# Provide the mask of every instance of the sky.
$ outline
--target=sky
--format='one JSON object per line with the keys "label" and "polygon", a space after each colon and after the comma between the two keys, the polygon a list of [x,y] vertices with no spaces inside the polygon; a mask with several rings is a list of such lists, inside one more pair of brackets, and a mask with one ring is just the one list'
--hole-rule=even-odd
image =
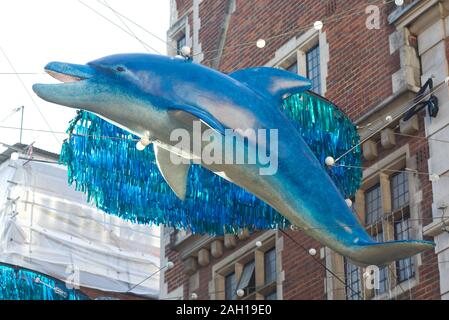
{"label": "sky", "polygon": [[[165,39],[169,24],[169,0],[81,0],[86,4],[93,8],[124,29],[129,27],[141,41],[148,45],[146,49],[139,41],[85,6],[78,0],[1,0],[0,5],[0,47],[7,57],[0,51],[0,143],[13,144],[19,142],[20,130],[1,127],[21,127],[21,112],[13,112],[21,106],[25,106],[23,126],[25,129],[48,130],[65,133],[69,121],[75,114],[75,110],[46,102],[35,95],[31,88],[34,83],[51,83],[58,82],[42,71],[49,61],[59,61],[82,64],[101,57],[117,53],[128,53],[132,52],[155,53],[148,46],[153,48],[162,54],[166,54],[166,44],[124,19],[120,20],[114,12],[102,3],[106,3],[115,10],[143,27],[160,38]],[[34,142],[34,146],[53,152],[59,153],[64,135],[23,130],[22,143],[29,144]],[[20,79],[14,74],[4,74],[14,72],[7,59],[8,58],[17,73],[33,73],[20,75]]]}

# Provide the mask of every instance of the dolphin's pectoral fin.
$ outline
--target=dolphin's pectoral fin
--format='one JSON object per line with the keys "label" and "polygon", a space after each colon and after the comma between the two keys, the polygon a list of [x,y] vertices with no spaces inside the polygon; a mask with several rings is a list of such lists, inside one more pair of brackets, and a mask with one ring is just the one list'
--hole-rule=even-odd
{"label": "dolphin's pectoral fin", "polygon": [[353,253],[349,259],[355,264],[362,266],[372,265],[381,266],[385,265],[393,261],[407,258],[426,250],[431,249],[436,245],[433,242],[421,240],[399,240],[397,241],[381,242],[359,243],[356,248],[353,249]]}
{"label": "dolphin's pectoral fin", "polygon": [[279,102],[287,95],[303,92],[311,88],[311,81],[294,73],[275,68],[261,67],[254,68],[244,69],[229,74],[229,76],[237,80],[256,92]]}
{"label": "dolphin's pectoral fin", "polygon": [[184,200],[186,195],[187,183],[188,172],[190,167],[190,163],[185,163],[186,160],[177,155],[173,154],[169,151],[160,147],[154,143],[154,151],[157,165],[162,175],[168,184],[178,197],[182,200]]}
{"label": "dolphin's pectoral fin", "polygon": [[213,129],[219,133],[223,135],[225,134],[225,127],[213,116],[208,112],[199,108],[192,106],[176,106],[178,107],[174,107],[168,112],[171,113],[175,113],[184,112],[194,116],[199,119],[208,126]]}

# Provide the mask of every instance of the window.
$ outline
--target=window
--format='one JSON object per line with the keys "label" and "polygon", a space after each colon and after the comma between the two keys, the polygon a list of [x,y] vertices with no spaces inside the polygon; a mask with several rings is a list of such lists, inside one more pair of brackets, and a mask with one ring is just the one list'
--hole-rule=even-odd
{"label": "window", "polygon": [[185,35],[183,35],[177,39],[176,43],[176,47],[178,51],[178,53],[179,53],[183,46],[184,47],[186,44],[186,39]]}
{"label": "window", "polygon": [[245,291],[245,295],[252,294],[255,290],[255,262],[251,261],[244,266],[239,282],[237,286],[237,290],[241,289]]}
{"label": "window", "polygon": [[236,277],[235,272],[233,272],[231,273],[225,277],[225,299],[228,300],[235,300],[236,298]]}
{"label": "window", "polygon": [[378,184],[373,187],[365,192],[366,219],[366,222],[368,225],[373,223],[377,221],[381,216],[382,211],[381,198],[381,191],[380,184]]}
{"label": "window", "polygon": [[[398,282],[400,283],[411,278],[415,275],[414,267],[414,263],[413,256],[396,262],[396,266],[397,278]],[[410,239],[411,234],[411,227],[409,218],[404,218],[399,221],[395,222],[394,226],[395,236],[395,240],[406,240]]]}
{"label": "window", "polygon": [[276,252],[275,248],[272,249],[264,253],[264,266],[265,280],[265,284],[268,284],[276,280]]}
{"label": "window", "polygon": [[396,174],[391,177],[391,184],[392,202],[392,206],[393,210],[400,209],[407,205],[408,205],[409,199],[408,178],[408,174],[405,172],[401,172]]}
{"label": "window", "polygon": [[311,80],[312,84],[311,90],[321,95],[321,88],[320,55],[320,48],[318,44],[307,51],[306,54],[307,77]]}
{"label": "window", "polygon": [[[275,299],[277,291],[277,281],[275,236],[274,234],[268,238],[264,234],[263,239],[263,244],[260,248],[254,245],[249,245],[248,249],[236,256],[231,256],[223,259],[216,265],[217,269],[214,273],[214,281],[217,287],[222,289],[217,291],[215,298],[220,299],[233,300],[240,299],[244,300],[249,299],[265,299],[273,294]],[[243,290],[244,296],[237,296],[238,290]]]}
{"label": "window", "polygon": [[[374,290],[377,295],[378,295],[382,294],[388,291],[389,282],[388,281],[388,268],[389,267],[385,266],[381,268],[379,268],[379,288]],[[383,242],[384,240],[383,236],[383,232],[378,232],[376,236],[374,237],[377,242]]]}
{"label": "window", "polygon": [[285,70],[293,73],[298,74],[298,65],[297,61],[295,61],[287,67],[286,66]]}
{"label": "window", "polygon": [[358,267],[350,263],[345,259],[345,276],[346,292],[346,296],[347,300],[360,300],[361,298],[361,290],[360,271]]}

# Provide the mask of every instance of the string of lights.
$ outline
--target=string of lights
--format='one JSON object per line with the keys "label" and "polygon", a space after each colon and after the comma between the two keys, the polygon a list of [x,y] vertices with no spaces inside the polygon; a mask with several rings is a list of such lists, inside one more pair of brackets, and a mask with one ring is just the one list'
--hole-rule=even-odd
{"label": "string of lights", "polygon": [[[377,5],[374,3],[368,3],[361,7],[355,8],[333,16],[327,19],[317,20],[312,24],[308,24],[295,28],[291,30],[267,37],[245,42],[231,46],[226,46],[222,51],[229,51],[224,53],[220,56],[222,57],[231,54],[237,50],[246,47],[250,47],[255,45],[259,48],[262,49],[266,46],[267,42],[273,40],[300,33],[311,29],[312,27],[317,30],[321,30],[324,26],[333,22],[336,22],[344,18],[352,17],[356,15],[361,15],[366,13],[366,5]],[[214,49],[212,50],[206,51],[194,54],[193,56],[210,53],[216,52],[221,49]],[[396,1],[383,1],[376,4],[385,6]],[[220,58],[220,57],[216,57],[203,60],[202,59],[202,63],[213,61]]]}
{"label": "string of lights", "polygon": [[[436,182],[439,178],[443,177],[445,178],[449,177],[449,175],[444,174],[442,175],[430,174],[427,172],[423,172],[406,168],[405,170],[399,170],[384,168],[379,168],[380,173],[381,172],[398,173],[403,173],[421,175],[429,176],[429,180]],[[372,169],[376,167],[370,166],[372,167],[360,166],[346,165],[340,164],[336,164],[333,166],[338,167],[352,168],[365,170],[368,169]]]}
{"label": "string of lights", "polygon": [[[245,296],[251,296],[253,292],[266,288],[266,285],[261,285],[259,286],[249,286],[239,290],[235,291],[237,297],[244,299]],[[398,279],[391,267],[391,265],[386,266],[390,270],[390,274],[396,279],[396,283],[400,290],[401,290],[401,294],[397,294],[393,295],[390,291],[389,298],[397,298],[402,294],[412,294],[411,286],[406,290]],[[211,295],[221,294],[226,293],[226,290],[215,290],[206,292],[199,295],[195,292],[192,293],[189,298],[192,300],[205,299],[209,299]],[[297,279],[283,280],[282,283],[284,285],[293,284],[297,283]],[[175,296],[173,297],[168,297],[162,299],[164,300],[180,300],[186,298],[183,296]],[[310,275],[309,273],[308,278],[312,277],[316,277],[322,279],[322,275]],[[449,261],[438,261],[437,264],[444,264],[449,263]],[[428,263],[422,263],[418,266],[435,265]],[[365,301],[365,297],[363,297],[361,292],[357,295]],[[342,288],[336,288],[333,290],[345,290],[346,293],[346,287]],[[334,275],[330,274],[325,277],[330,278],[334,278]],[[383,295],[379,294],[375,294],[373,298]],[[249,293],[245,292],[252,291]],[[362,275],[365,276],[365,274]]]}
{"label": "string of lights", "polygon": [[372,132],[363,139],[334,160],[336,162],[337,162],[356,148],[364,143],[381,131],[386,128],[394,121],[398,120],[406,113],[428,98],[428,97],[444,87],[447,87],[448,82],[446,81],[439,84],[431,90],[426,94],[421,96],[418,100],[414,99],[412,105],[407,107],[403,110],[398,111],[396,114],[387,116],[385,120],[383,119],[379,119],[369,125],[371,126],[377,122],[381,122],[382,125],[377,130],[371,130]]}
{"label": "string of lights", "polygon": [[[360,295],[360,293],[355,291],[352,287],[347,285],[346,282],[337,275],[324,264],[319,260],[315,258],[311,255],[312,259],[332,275],[347,288],[348,288],[360,297],[362,298]],[[295,239],[286,232],[283,229],[278,230],[282,233],[300,247],[306,252],[309,253],[309,249],[305,248],[302,244]]]}

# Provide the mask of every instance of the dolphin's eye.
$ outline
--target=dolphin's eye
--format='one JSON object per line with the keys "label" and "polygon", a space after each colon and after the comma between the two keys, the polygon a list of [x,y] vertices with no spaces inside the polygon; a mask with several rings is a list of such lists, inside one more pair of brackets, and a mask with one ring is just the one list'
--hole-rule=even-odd
{"label": "dolphin's eye", "polygon": [[126,70],[122,67],[120,66],[115,69],[119,72],[123,72]]}

